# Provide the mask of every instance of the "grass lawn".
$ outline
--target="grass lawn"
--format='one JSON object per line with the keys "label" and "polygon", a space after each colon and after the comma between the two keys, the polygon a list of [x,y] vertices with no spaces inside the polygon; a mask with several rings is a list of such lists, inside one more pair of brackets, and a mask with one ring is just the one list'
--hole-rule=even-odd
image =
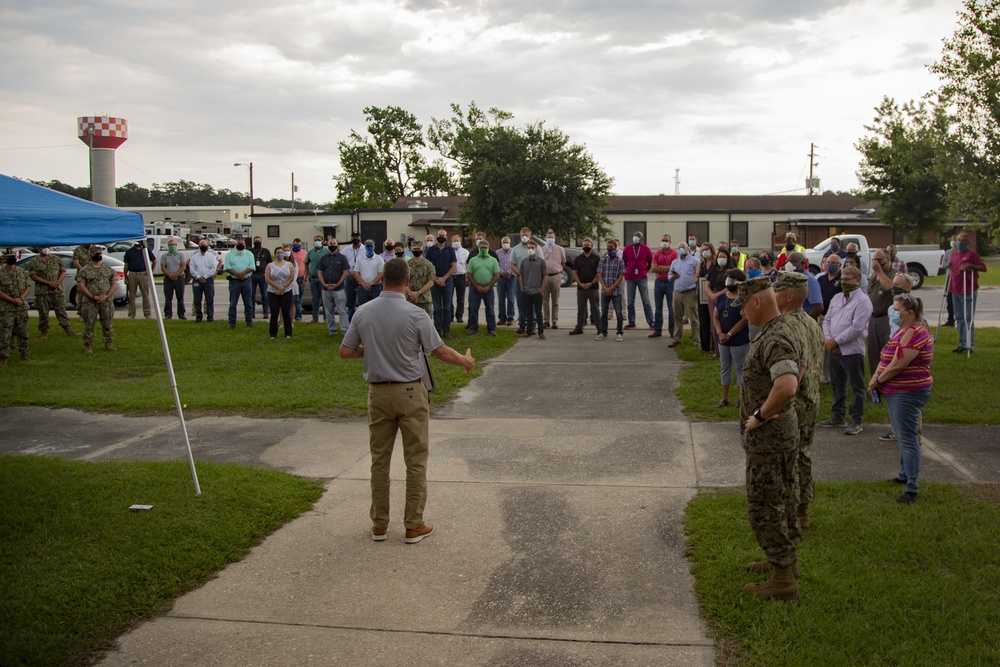
{"label": "grass lawn", "polygon": [[922,483],[919,502],[903,507],[894,501],[900,489],[886,482],[817,483],[817,502],[811,509],[812,525],[799,549],[801,599],[787,603],[762,601],[742,590],[743,584],[763,578],[745,572],[745,564],[763,557],[748,527],[745,495],[741,489],[702,493],[687,506],[685,522],[698,600],[720,643],[720,664],[745,666],[944,665],[951,667],[1000,664],[1000,605],[997,584],[1000,579],[1000,489],[995,485],[972,486]]}
{"label": "grass lawn", "polygon": [[[225,413],[267,417],[298,415],[329,417],[363,415],[366,409],[367,386],[362,377],[362,360],[341,360],[338,355],[341,337],[329,338],[324,324],[296,324],[293,339],[268,340],[267,325],[259,319],[251,330],[241,324],[230,331],[225,321],[202,322],[170,320],[165,323],[180,396],[189,414]],[[129,320],[123,317],[114,321],[116,353],[105,353],[97,327],[93,357],[83,356],[80,339],[67,337],[55,327],[46,341],[37,339],[37,319],[29,321],[32,364],[23,365],[14,353],[0,385],[0,405],[32,405],[62,407],[127,414],[151,414],[173,412],[174,404],[164,357],[154,320]],[[468,346],[477,362],[498,355],[514,344],[517,338],[513,330],[499,329],[495,338],[486,335],[464,336],[464,325],[456,324],[450,345],[464,354]],[[478,368],[470,374],[432,358],[431,362],[438,389],[432,396],[432,404],[446,402],[482,370]],[[83,325],[74,318],[74,326],[79,330]]]}
{"label": "grass lawn", "polygon": [[[976,351],[970,358],[950,352],[958,345],[958,334],[955,328],[942,328],[931,370],[934,380],[931,399],[924,411],[924,420],[931,423],[977,424],[997,424],[1000,419],[996,396],[1000,396],[1000,328],[981,328],[976,331]],[[732,387],[730,406],[721,409],[714,407],[721,398],[719,361],[686,342],[674,349],[680,359],[691,362],[681,372],[677,393],[684,407],[684,413],[695,421],[737,421],[740,413],[735,407],[736,389]],[[888,414],[885,404],[874,405],[868,400],[865,411],[865,422],[888,422]],[[831,415],[832,393],[829,385],[823,385],[820,421]]]}
{"label": "grass lawn", "polygon": [[[30,456],[0,456],[0,560],[3,564],[0,591],[0,663],[7,665],[84,664],[135,624],[169,608],[175,597],[202,584],[225,565],[239,560],[264,537],[312,506],[322,493],[321,482],[244,466],[198,463],[203,496],[195,498],[187,462],[109,462],[91,463]],[[134,503],[154,505],[152,511],[130,512],[125,508]]]}
{"label": "grass lawn", "polygon": [[[988,257],[983,259],[987,267],[987,272],[979,274],[979,282],[980,286],[1000,286],[1000,257]],[[927,277],[924,284],[929,286],[933,285],[938,286],[945,286],[946,275],[939,276]]]}

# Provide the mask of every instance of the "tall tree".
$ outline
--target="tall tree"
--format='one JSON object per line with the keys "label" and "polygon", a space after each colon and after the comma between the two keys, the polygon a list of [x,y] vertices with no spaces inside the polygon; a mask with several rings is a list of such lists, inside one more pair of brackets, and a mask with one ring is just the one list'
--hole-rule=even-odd
{"label": "tall tree", "polygon": [[952,150],[945,163],[949,170],[949,205],[953,217],[965,217],[986,222],[995,234],[1000,232],[1000,0],[964,0],[962,9],[958,14],[958,27],[954,35],[944,41],[942,58],[929,69],[941,77],[942,84],[938,94],[941,106],[947,109],[953,123]]}
{"label": "tall tree", "polygon": [[338,200],[333,207],[342,210],[345,205],[375,208],[391,206],[399,197],[414,195],[428,195],[449,194],[453,188],[449,173],[439,164],[429,164],[423,150],[426,146],[422,127],[412,113],[395,106],[380,107],[368,106],[363,110],[368,123],[365,136],[352,129],[348,140],[338,143],[342,173],[336,177]]}
{"label": "tall tree", "polygon": [[607,204],[612,181],[582,145],[572,143],[564,133],[539,122],[520,129],[507,126],[512,114],[495,109],[483,113],[473,102],[464,114],[458,105],[452,105],[452,119],[435,120],[429,133],[432,143],[448,158],[456,162],[459,173],[459,191],[468,195],[459,215],[462,222],[495,236],[515,232],[524,226],[540,231],[552,228],[560,238],[572,238],[592,234],[607,235],[610,230],[608,218],[602,211]]}
{"label": "tall tree", "polygon": [[907,103],[901,107],[891,98],[885,97],[877,109],[873,123],[864,127],[870,133],[855,145],[863,157],[857,174],[861,187],[856,193],[860,197],[881,203],[880,220],[893,228],[910,231],[918,241],[927,232],[941,229],[947,218],[945,179],[938,165],[938,157],[945,153],[946,120],[942,113],[929,109],[926,104]]}

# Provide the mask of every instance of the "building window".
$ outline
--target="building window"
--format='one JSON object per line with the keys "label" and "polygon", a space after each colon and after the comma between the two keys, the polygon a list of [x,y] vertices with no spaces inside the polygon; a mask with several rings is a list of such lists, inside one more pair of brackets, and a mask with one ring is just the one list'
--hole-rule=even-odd
{"label": "building window", "polygon": [[362,220],[360,223],[360,231],[363,241],[370,239],[374,241],[376,249],[382,248],[387,237],[387,221],[372,221]]}
{"label": "building window", "polygon": [[839,236],[845,233],[845,227],[841,226],[830,226],[827,230],[827,237]]}
{"label": "building window", "polygon": [[280,238],[280,225],[267,225],[267,238]]}
{"label": "building window", "polygon": [[730,240],[737,242],[742,249],[749,245],[748,234],[748,227],[749,223],[746,221],[732,221],[730,224]]}
{"label": "building window", "polygon": [[697,241],[699,245],[706,242],[709,242],[709,221],[690,221],[686,223],[686,236],[685,241],[693,236]]}
{"label": "building window", "polygon": [[644,242],[646,239],[646,221],[626,221],[624,224],[624,237],[622,240],[622,245],[627,245],[632,242],[632,238],[636,232],[641,232]]}

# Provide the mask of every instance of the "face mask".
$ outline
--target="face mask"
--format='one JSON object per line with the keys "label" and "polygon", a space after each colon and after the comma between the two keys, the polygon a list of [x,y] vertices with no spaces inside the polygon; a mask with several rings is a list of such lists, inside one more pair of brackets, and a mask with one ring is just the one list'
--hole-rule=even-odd
{"label": "face mask", "polygon": [[762,276],[762,270],[758,269],[748,269],[747,273],[749,278],[756,278]]}
{"label": "face mask", "polygon": [[438,236],[437,239],[437,243],[442,245],[446,243],[447,239],[445,236]]}
{"label": "face mask", "polygon": [[553,238],[547,238],[546,241],[546,245],[548,249],[552,249],[553,248],[555,243],[555,239]]}
{"label": "face mask", "polygon": [[301,245],[297,244],[293,244],[292,249],[295,252],[297,252],[301,250]]}
{"label": "face mask", "polygon": [[633,244],[638,245],[641,243],[641,237],[635,236],[632,239]]}
{"label": "face mask", "polygon": [[789,251],[793,251],[795,247],[795,243],[790,241],[785,243],[785,248]]}
{"label": "face mask", "polygon": [[168,253],[171,254],[176,254],[178,248],[174,245],[170,245],[169,247],[168,245]]}
{"label": "face mask", "polygon": [[367,246],[366,245],[365,250],[366,257],[371,258],[374,256],[374,247],[372,246]]}
{"label": "face mask", "polygon": [[666,250],[670,248],[670,242],[666,241],[661,241],[660,245],[662,249]]}
{"label": "face mask", "polygon": [[904,288],[897,286],[892,286],[891,291],[892,296],[898,296],[902,294],[908,293]]}
{"label": "face mask", "polygon": [[207,252],[208,248],[207,246],[199,246],[200,252],[203,254]]}
{"label": "face mask", "polygon": [[838,253],[839,251],[839,246],[836,244],[831,244],[830,248],[833,253]]}
{"label": "face mask", "polygon": [[487,248],[480,248],[479,251],[479,255],[481,258],[485,258],[488,256],[489,252]]}
{"label": "face mask", "polygon": [[796,272],[798,268],[794,266],[791,262],[787,262],[783,267],[782,270],[786,272]]}
{"label": "face mask", "polygon": [[957,241],[957,250],[962,253],[969,251],[969,246],[967,242],[963,241]]}
{"label": "face mask", "polygon": [[502,243],[502,248],[505,250],[509,250],[511,246],[512,245],[508,242],[504,242],[506,243]]}
{"label": "face mask", "polygon": [[262,242],[260,241],[254,240],[253,245],[254,249],[260,249],[262,246]]}
{"label": "face mask", "polygon": [[688,239],[688,244],[691,248],[695,248],[697,244],[697,243],[696,239]]}
{"label": "face mask", "polygon": [[48,248],[42,248],[40,251],[40,253],[44,256],[48,255],[50,251],[50,249]]}
{"label": "face mask", "polygon": [[616,249],[614,248],[609,247],[608,249],[607,247],[607,255],[612,258],[616,256]]}
{"label": "face mask", "polygon": [[461,248],[461,243],[459,242],[453,242],[452,245],[453,249],[458,250]]}
{"label": "face mask", "polygon": [[727,278],[725,282],[725,284],[729,289],[734,290],[737,285],[738,285],[738,281],[734,278]]}
{"label": "face mask", "polygon": [[706,259],[711,259],[712,255],[712,251],[704,250],[706,251],[702,251],[702,257]]}
{"label": "face mask", "polygon": [[528,252],[529,257],[534,257],[536,254],[536,249],[530,248],[529,247]]}
{"label": "face mask", "polygon": [[245,249],[245,245],[241,243],[236,245],[236,250],[238,251],[242,251]]}
{"label": "face mask", "polygon": [[839,272],[840,268],[839,264],[828,264],[826,269],[828,274],[833,275]]}
{"label": "face mask", "polygon": [[957,241],[953,240],[950,242],[950,246],[953,250],[957,248]]}
{"label": "face mask", "polygon": [[898,327],[901,322],[901,317],[900,312],[894,309],[888,310],[888,315],[890,322],[894,325]]}
{"label": "face mask", "polygon": [[678,251],[679,257],[683,257],[687,256],[687,252],[686,248],[683,245],[679,247]]}
{"label": "face mask", "polygon": [[338,250],[338,246],[336,245],[332,245],[328,246],[328,252],[332,254],[337,252]]}
{"label": "face mask", "polygon": [[848,294],[860,288],[860,284],[854,283],[842,282],[841,285],[842,291],[846,294]]}
{"label": "face mask", "polygon": [[284,256],[284,252],[276,252],[274,257],[278,260],[283,260],[285,255]]}
{"label": "face mask", "polygon": [[314,247],[317,249],[321,249],[323,245],[322,242],[323,241],[316,240],[318,241],[314,241]]}
{"label": "face mask", "polygon": [[388,253],[394,252],[394,245],[386,245],[385,247],[385,251]]}
{"label": "face mask", "polygon": [[5,260],[8,265],[15,265],[17,260],[16,256],[10,256],[5,258]]}
{"label": "face mask", "polygon": [[404,251],[398,251],[394,253],[397,258],[401,258],[404,257],[405,253]]}
{"label": "face mask", "polygon": [[352,246],[356,247],[360,246],[361,242],[360,239],[352,239]]}
{"label": "face mask", "polygon": [[739,246],[734,245],[732,246],[731,247],[731,252],[734,253],[738,253],[739,251]]}
{"label": "face mask", "polygon": [[770,256],[765,255],[761,255],[759,259],[763,267],[764,266],[768,266],[771,264],[772,260]]}
{"label": "face mask", "polygon": [[103,258],[102,254],[100,253],[96,253],[91,256],[92,261],[97,262],[101,262]]}
{"label": "face mask", "polygon": [[530,237],[522,235],[521,237],[521,241],[524,245],[525,244],[530,240]]}
{"label": "face mask", "polygon": [[586,254],[590,253],[592,251],[592,247],[590,246],[584,246],[583,248],[583,252]]}
{"label": "face mask", "polygon": [[412,254],[415,258],[419,258],[422,256],[423,252],[422,250],[414,250],[413,249]]}
{"label": "face mask", "polygon": [[724,256],[720,256],[717,260],[717,264],[721,267],[725,267],[728,263],[728,258]]}

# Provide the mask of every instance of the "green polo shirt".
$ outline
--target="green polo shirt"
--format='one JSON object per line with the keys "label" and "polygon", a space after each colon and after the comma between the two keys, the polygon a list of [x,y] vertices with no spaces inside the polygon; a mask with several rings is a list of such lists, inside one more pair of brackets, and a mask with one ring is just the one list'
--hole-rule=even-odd
{"label": "green polo shirt", "polygon": [[477,255],[470,259],[468,265],[468,272],[471,276],[473,281],[481,287],[488,285],[493,279],[494,276],[500,273],[499,264],[497,260],[488,254],[485,259]]}
{"label": "green polo shirt", "polygon": [[330,253],[327,247],[323,247],[322,249],[316,250],[315,248],[308,251],[306,259],[307,269],[310,277],[317,278],[318,276],[319,263],[322,257]]}

